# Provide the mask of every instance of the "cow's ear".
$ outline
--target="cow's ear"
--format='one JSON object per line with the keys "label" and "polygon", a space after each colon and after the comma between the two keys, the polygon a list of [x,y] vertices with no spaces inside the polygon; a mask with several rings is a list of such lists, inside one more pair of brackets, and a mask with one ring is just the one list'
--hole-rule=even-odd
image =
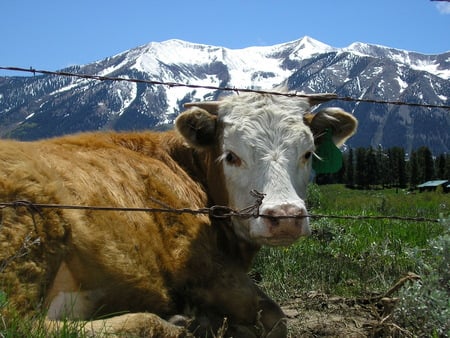
{"label": "cow's ear", "polygon": [[304,115],[304,121],[309,126],[313,133],[315,139],[315,143],[319,145],[327,133],[331,133],[331,137],[333,142],[336,146],[340,146],[350,137],[355,133],[357,126],[357,120],[350,114],[339,108],[327,108],[314,114],[309,113]]}
{"label": "cow's ear", "polygon": [[206,148],[215,144],[216,140],[217,120],[217,116],[212,114],[204,109],[195,106],[180,114],[175,121],[175,125],[178,131],[186,140],[189,144],[195,147]]}
{"label": "cow's ear", "polygon": [[307,99],[310,106],[313,106],[324,103],[337,98],[337,94],[331,93],[317,93],[315,94],[306,94]]}
{"label": "cow's ear", "polygon": [[316,146],[315,157],[313,158],[312,167],[317,174],[327,174],[334,173],[340,170],[342,166],[342,152],[336,147],[341,145],[356,131],[357,121],[352,115],[338,108],[327,108],[315,114],[308,114],[304,115],[304,121],[311,129],[313,133]]}

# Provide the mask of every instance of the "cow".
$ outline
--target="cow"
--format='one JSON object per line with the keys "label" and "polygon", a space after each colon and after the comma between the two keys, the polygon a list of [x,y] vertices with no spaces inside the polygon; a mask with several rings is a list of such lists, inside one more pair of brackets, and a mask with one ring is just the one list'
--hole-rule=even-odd
{"label": "cow", "polygon": [[[352,115],[337,108],[328,108],[311,114],[310,107],[320,101],[320,95],[303,98],[255,93],[227,96],[222,101],[190,103],[176,120],[174,130],[162,132],[103,132],[85,133],[29,142],[0,140],[0,202],[12,202],[13,208],[0,208],[0,292],[6,295],[8,306],[1,307],[3,320],[7,323],[13,312],[28,317],[37,311],[46,313],[45,324],[48,330],[58,331],[66,320],[77,320],[87,335],[101,335],[163,337],[201,336],[228,329],[225,336],[244,337],[287,337],[285,317],[280,307],[263,292],[248,275],[253,259],[262,245],[285,246],[310,233],[305,197],[313,159],[324,135],[331,133],[334,144],[341,145],[356,131],[357,121]],[[102,206],[135,208],[139,211],[60,208],[42,208],[47,204],[62,206]],[[166,208],[180,210],[209,210],[210,214],[189,212],[145,212],[139,208]]]}

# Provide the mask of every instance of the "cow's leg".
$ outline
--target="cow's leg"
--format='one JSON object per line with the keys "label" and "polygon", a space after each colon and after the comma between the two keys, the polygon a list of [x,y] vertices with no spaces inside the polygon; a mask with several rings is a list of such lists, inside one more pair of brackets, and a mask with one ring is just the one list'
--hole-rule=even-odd
{"label": "cow's leg", "polygon": [[[191,337],[184,328],[174,325],[154,314],[148,313],[130,313],[102,320],[97,320],[81,322],[77,322],[73,324],[82,334],[88,337],[162,337],[172,338]],[[57,333],[63,329],[63,326],[72,325],[66,321],[57,321],[48,319],[45,324],[48,332]]]}
{"label": "cow's leg", "polygon": [[84,319],[90,318],[96,309],[96,301],[104,295],[101,289],[89,290],[80,290],[80,284],[71,272],[67,263],[63,261],[60,265],[52,284],[47,292],[45,305],[48,307],[47,316],[50,320],[58,320],[64,318],[79,319],[83,320]]}
{"label": "cow's leg", "polygon": [[[98,299],[104,297],[104,293],[101,289],[87,290],[79,290],[79,284],[70,269],[66,262],[62,262],[57,273],[50,289],[49,289],[46,301],[48,308],[46,324],[47,329],[52,332],[57,332],[69,324],[89,337],[97,337],[101,336],[114,337],[166,337],[173,338],[186,336],[186,330],[182,327],[172,324],[155,314],[149,313],[131,313],[100,320],[84,321],[93,315],[98,307]],[[75,323],[70,320],[80,320]]]}
{"label": "cow's leg", "polygon": [[258,295],[258,305],[260,316],[259,320],[263,326],[265,333],[264,337],[271,338],[282,338],[287,337],[287,326],[286,317],[282,310],[277,303],[267,296],[259,287],[255,285]]}
{"label": "cow's leg", "polygon": [[208,284],[208,288],[203,287],[195,290],[195,297],[192,305],[203,310],[203,315],[197,316],[196,320],[190,325],[191,330],[198,332],[204,330],[215,333],[223,329],[224,316],[228,317],[226,325],[228,329],[225,336],[242,337],[254,337],[285,338],[287,334],[286,319],[284,314],[280,307],[261,290],[248,276],[246,272],[240,269],[226,267],[219,273],[217,273],[216,278]]}
{"label": "cow's leg", "polygon": [[[221,295],[216,297],[216,306],[223,309],[228,309],[225,313],[229,315],[231,320],[227,334],[231,336],[243,337],[260,336],[268,338],[283,338],[287,337],[287,326],[286,317],[282,310],[277,303],[270,298],[248,277],[247,273],[240,273],[236,271],[231,271],[232,277],[229,276],[228,272],[223,274],[220,283],[226,282],[221,285],[221,289],[215,291]],[[232,283],[233,280],[238,282]],[[225,276],[229,277],[228,280]]]}

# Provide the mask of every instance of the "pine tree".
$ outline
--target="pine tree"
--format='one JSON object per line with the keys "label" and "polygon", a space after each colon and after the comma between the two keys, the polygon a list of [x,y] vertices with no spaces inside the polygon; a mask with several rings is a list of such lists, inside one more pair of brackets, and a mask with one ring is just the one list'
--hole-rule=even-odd
{"label": "pine tree", "polygon": [[384,151],[381,145],[379,145],[377,149],[376,155],[378,172],[378,184],[381,184],[383,188],[384,188],[390,185],[391,173],[391,168],[389,164],[389,157]]}
{"label": "pine tree", "polygon": [[419,168],[418,157],[417,152],[413,151],[411,154],[409,162],[409,183],[411,188],[415,188],[416,184],[417,186],[421,180],[419,176]]}
{"label": "pine tree", "polygon": [[446,157],[446,162],[444,178],[442,179],[445,179],[450,180],[450,154],[448,154],[444,157]]}
{"label": "pine tree", "polygon": [[346,165],[346,170],[345,175],[344,177],[346,186],[350,187],[354,187],[355,183],[354,172],[354,161],[353,150],[354,149],[350,148],[347,156]]}
{"label": "pine tree", "polygon": [[401,188],[405,188],[407,184],[406,161],[405,163],[405,153],[403,148],[398,147],[396,148],[398,167],[398,186]]}
{"label": "pine tree", "polygon": [[377,157],[372,147],[370,147],[367,151],[365,160],[366,164],[366,183],[367,187],[368,187],[379,184],[379,173],[378,166]]}
{"label": "pine tree", "polygon": [[445,179],[446,177],[446,156],[443,154],[442,154],[438,156],[436,160],[436,166],[435,164],[436,170],[436,177],[439,179]]}
{"label": "pine tree", "polygon": [[423,182],[431,180],[434,178],[434,163],[433,159],[432,154],[429,148],[425,146],[421,146],[417,151],[419,168],[419,176],[421,180]]}
{"label": "pine tree", "polygon": [[407,181],[406,166],[404,149],[400,147],[393,147],[388,150],[388,157],[390,180],[391,185],[398,187],[402,187],[402,188],[406,187]]}
{"label": "pine tree", "polygon": [[355,160],[355,183],[358,187],[364,188],[368,187],[367,181],[366,166],[366,150],[363,148],[358,148],[356,149]]}

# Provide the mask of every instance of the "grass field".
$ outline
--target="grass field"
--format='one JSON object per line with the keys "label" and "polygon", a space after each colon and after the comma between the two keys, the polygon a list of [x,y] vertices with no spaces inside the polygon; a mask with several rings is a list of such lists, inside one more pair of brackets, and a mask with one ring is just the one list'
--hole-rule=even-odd
{"label": "grass field", "polygon": [[310,213],[315,214],[372,216],[393,216],[422,217],[442,220],[438,222],[421,222],[386,219],[366,220],[356,220],[324,218],[311,220],[313,235],[288,248],[264,248],[256,261],[253,273],[261,278],[261,284],[266,291],[279,302],[286,301],[297,293],[312,290],[345,297],[358,297],[386,291],[398,280],[409,272],[417,273],[422,279],[418,285],[408,285],[397,294],[402,301],[396,314],[401,324],[415,332],[423,331],[426,336],[450,334],[450,231],[450,194],[431,192],[413,194],[394,189],[390,190],[365,191],[348,189],[341,185],[318,186],[314,185],[309,188]]}
{"label": "grass field", "polygon": [[[316,291],[343,297],[359,297],[384,292],[408,272],[414,272],[422,278],[420,282],[407,284],[395,295],[401,299],[395,313],[397,323],[421,337],[444,337],[450,335],[450,220],[450,194],[437,193],[425,193],[409,194],[404,191],[388,190],[366,191],[348,189],[340,185],[318,186],[313,184],[309,190],[309,209],[312,214],[371,216],[402,216],[440,219],[440,222],[420,222],[385,219],[357,220],[322,218],[311,220],[313,235],[285,248],[263,248],[255,262],[252,274],[266,292],[277,301],[282,303],[303,292]],[[44,328],[32,328],[32,324],[19,318],[6,327],[0,317],[0,337],[16,337],[18,333],[36,337],[48,337]],[[67,324],[59,337],[81,337],[78,327]],[[0,309],[7,307],[7,296],[0,292]]]}

